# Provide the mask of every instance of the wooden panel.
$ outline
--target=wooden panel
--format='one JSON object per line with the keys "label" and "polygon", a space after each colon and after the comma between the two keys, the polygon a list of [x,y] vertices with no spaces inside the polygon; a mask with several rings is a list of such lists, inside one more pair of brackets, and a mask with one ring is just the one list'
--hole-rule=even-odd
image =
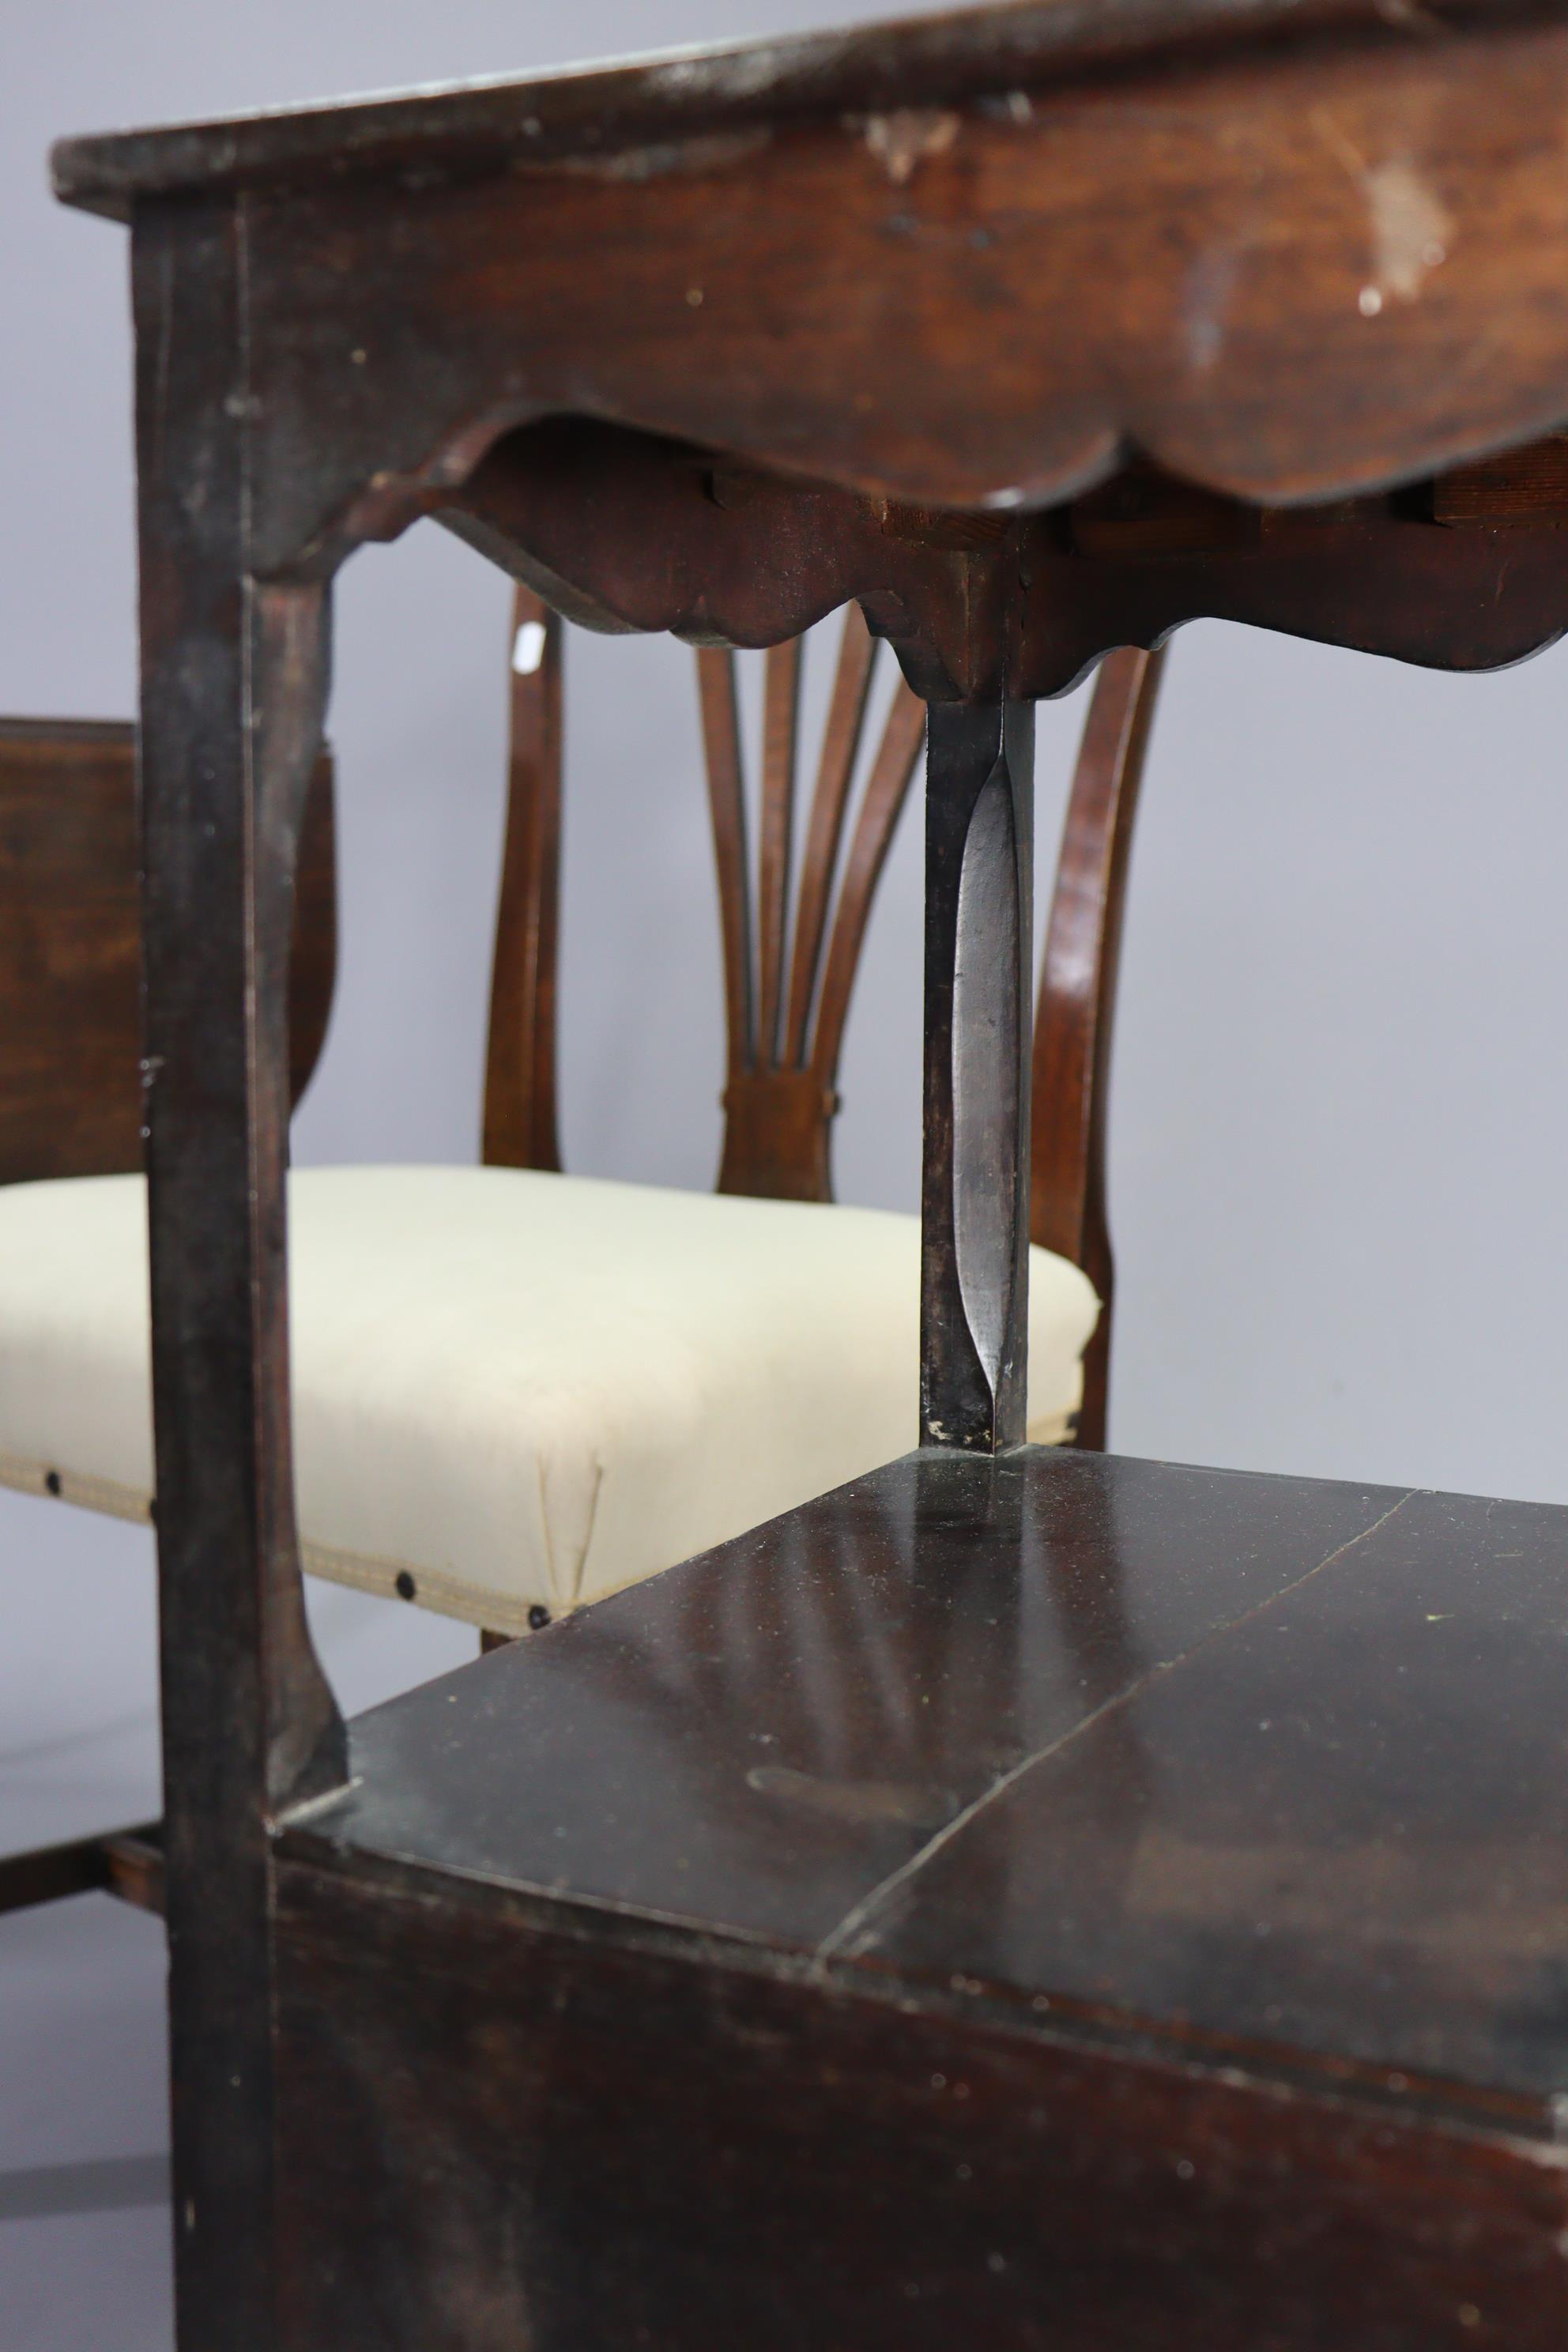
{"label": "wooden panel", "polygon": [[994,1463],[925,1453],[375,1712],[353,1726],[354,1787],[279,1842],[286,2299],[293,2352],[336,2345],[586,2347],[641,2340],[668,2352],[985,2344],[988,2352],[1328,2352],[1471,2345],[1547,2352],[1568,2322],[1568,2170],[1554,2133],[1568,2057],[1560,1966],[1568,1902],[1568,1702],[1557,1660],[1568,1589],[1563,1511],[1034,1450]]}
{"label": "wooden panel", "polygon": [[708,634],[754,646],[799,630],[852,595],[895,647],[911,684],[928,698],[976,698],[1011,679],[1021,696],[1058,695],[1109,648],[1153,646],[1194,616],[1226,618],[1447,669],[1481,669],[1515,660],[1552,639],[1568,621],[1568,575],[1561,530],[1549,518],[1506,532],[1434,529],[1430,490],[1260,513],[1256,538],[1201,549],[1146,546],[1128,525],[1117,553],[1084,554],[1062,510],[1014,520],[1004,535],[968,548],[929,544],[887,529],[885,503],[781,478],[757,478],[746,502],[721,507],[705,493],[712,467],[688,450],[606,426],[559,421],[505,437],[442,518],[593,625]]}
{"label": "wooden panel", "polygon": [[745,1946],[614,1945],[588,1916],[562,1934],[420,1875],[400,1887],[285,1865],[279,1888],[283,2314],[289,2352],[590,2352],[626,2345],[660,2352],[1557,2352],[1566,2317],[1561,2235],[1568,2210],[1560,2151],[1473,2122],[1428,2126],[1394,2104],[1165,2059],[1121,2042],[1065,2032],[1038,2012],[983,2016],[973,2000],[790,1969]]}
{"label": "wooden panel", "polygon": [[1264,2072],[1305,2068],[1437,2102],[1499,2099],[1542,2119],[1568,2073],[1559,1964],[1568,1911],[1568,1689],[1557,1669],[1559,1627],[1568,1604],[1568,1512],[1029,1449],[997,1463],[922,1453],[363,1719],[353,1727],[355,1787],[312,1824],[342,1854],[368,1853],[581,1903],[626,1925],[663,1918],[943,1986],[955,1977],[1004,2005],[1045,1995],[1079,2017],[1112,2010],[1183,2050],[1242,2051]]}
{"label": "wooden panel", "polygon": [[[0,1181],[132,1171],[142,1165],[139,945],[140,930],[134,730],[129,723],[16,719],[0,721]],[[336,892],[331,762],[323,751],[315,769],[302,834],[290,984],[290,1076],[296,1102],[313,1070],[323,1041],[336,972]]]}
{"label": "wooden panel", "polygon": [[563,778],[563,652],[561,622],[537,596],[520,584],[513,598],[510,705],[508,809],[491,978],[481,1154],[486,1164],[549,1170],[560,1169],[556,1108],[556,1012]]}

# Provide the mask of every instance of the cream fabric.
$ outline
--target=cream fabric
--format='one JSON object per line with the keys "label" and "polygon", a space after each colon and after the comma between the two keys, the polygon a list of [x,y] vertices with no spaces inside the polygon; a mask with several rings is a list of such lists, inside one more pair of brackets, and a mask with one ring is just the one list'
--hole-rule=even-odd
{"label": "cream fabric", "polygon": [[[297,1478],[306,1563],[316,1573],[386,1592],[405,1571],[426,1606],[508,1632],[523,1629],[531,1604],[558,1612],[629,1584],[909,1450],[917,1436],[918,1221],[883,1212],[717,1197],[542,1173],[477,1168],[372,1167],[300,1171],[290,1178],[291,1310]],[[143,1183],[116,1176],[0,1188],[0,1480],[125,1516],[145,1517],[152,1487]],[[1037,1248],[1031,1254],[1031,1436],[1064,1435],[1099,1306],[1081,1272]]]}

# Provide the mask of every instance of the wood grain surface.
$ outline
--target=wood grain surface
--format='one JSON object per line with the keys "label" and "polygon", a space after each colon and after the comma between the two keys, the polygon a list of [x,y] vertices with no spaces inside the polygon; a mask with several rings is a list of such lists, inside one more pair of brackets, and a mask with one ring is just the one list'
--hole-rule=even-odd
{"label": "wood grain surface", "polygon": [[1036,1451],[996,1463],[923,1454],[360,1720],[353,1790],[282,1837],[279,1927],[290,2347],[437,2343],[582,2347],[615,2339],[690,2352],[738,2339],[777,2347],[1153,2347],[1550,2346],[1568,2316],[1568,2176],[1554,2131],[1565,2063],[1560,1925],[1568,1913],[1567,1709],[1557,1658],[1568,1589],[1561,1510]]}
{"label": "wood grain surface", "polygon": [[[134,729],[125,722],[9,719],[0,727],[0,1182],[137,1171],[143,1164],[140,997],[140,909]],[[336,885],[332,766],[324,751],[314,770],[301,828],[289,985],[290,1096],[297,1102],[312,1075],[324,1040],[336,968]]]}

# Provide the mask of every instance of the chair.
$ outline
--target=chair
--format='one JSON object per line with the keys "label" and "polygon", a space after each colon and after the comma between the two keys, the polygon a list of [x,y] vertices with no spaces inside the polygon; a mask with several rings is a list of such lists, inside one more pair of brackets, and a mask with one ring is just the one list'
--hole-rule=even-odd
{"label": "chair", "polygon": [[[706,647],[697,656],[721,919],[728,1051],[719,1190],[713,1197],[561,1176],[555,1111],[555,995],[562,766],[562,624],[523,588],[513,618],[509,814],[495,944],[480,1167],[310,1169],[290,1178],[299,1470],[306,1561],[314,1572],[479,1623],[489,1647],[726,1538],[903,1452],[913,1431],[918,1221],[842,1205],[826,1216],[839,1053],[867,920],[921,743],[925,708],[900,680],[878,745],[861,761],[877,646],[853,605],[845,623],[790,921],[802,641],[769,654],[754,910],[733,655]],[[133,734],[129,725],[14,720],[0,730],[0,997],[17,1007],[0,1051],[0,1482],[136,1520],[152,1515],[142,1192],[136,1083]],[[1111,1271],[1102,1202],[1103,1095],[1126,855],[1160,657],[1116,655],[1096,687],[1069,805],[1038,1014],[1031,1435],[1102,1444]],[[295,923],[292,1077],[296,1102],[320,1056],[336,970],[332,776],[324,753],[314,780]],[[156,1856],[142,1829],[0,1864],[4,1907],[99,1884],[155,1900]]]}

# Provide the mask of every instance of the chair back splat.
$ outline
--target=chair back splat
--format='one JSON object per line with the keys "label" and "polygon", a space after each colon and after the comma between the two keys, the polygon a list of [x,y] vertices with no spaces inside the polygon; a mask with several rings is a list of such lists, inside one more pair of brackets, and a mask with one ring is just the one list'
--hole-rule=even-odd
{"label": "chair back splat", "polygon": [[[719,1192],[815,1202],[833,1199],[830,1140],[845,1028],[873,900],[918,762],[925,730],[925,705],[900,677],[872,758],[862,761],[879,646],[856,604],[847,606],[792,912],[804,640],[789,640],[766,654],[761,787],[754,858],[751,840],[734,653],[720,646],[700,649],[697,664],[721,933],[727,1055]],[[1086,1362],[1078,1444],[1098,1449],[1105,1444],[1113,1271],[1105,1202],[1106,1101],[1127,877],[1142,770],[1163,657],[1130,647],[1107,656],[1096,681],[1072,785],[1051,906],[1035,1030],[1031,1240],[1084,1268],[1105,1304]],[[513,614],[509,809],[492,977],[483,1136],[486,1164],[557,1171],[556,1020],[563,779],[563,622],[531,589],[518,585]]]}
{"label": "chair back splat", "polygon": [[838,1105],[836,1078],[848,1005],[873,897],[918,760],[925,725],[925,707],[900,677],[863,792],[835,905],[834,890],[866,719],[877,646],[857,605],[846,611],[836,678],[810,812],[792,931],[790,906],[798,749],[802,640],[775,646],[767,654],[755,920],[752,910],[734,655],[710,647],[698,654],[705,747],[721,909],[728,1041],[724,1140],[718,1191],[808,1201],[832,1199],[828,1134]]}

